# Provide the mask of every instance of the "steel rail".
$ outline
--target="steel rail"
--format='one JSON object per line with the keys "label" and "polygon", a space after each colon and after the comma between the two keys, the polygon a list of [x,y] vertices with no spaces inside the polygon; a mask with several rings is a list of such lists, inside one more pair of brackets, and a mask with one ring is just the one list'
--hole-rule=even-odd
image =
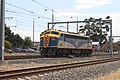
{"label": "steel rail", "polygon": [[103,63],[116,61],[120,60],[120,58],[111,58],[113,59],[109,59],[97,60],[93,61],[81,62],[66,64],[56,65],[48,66],[33,68],[24,69],[16,70],[6,71],[0,72],[0,80],[12,78],[23,76],[28,75],[38,74],[42,74],[55,71],[66,69],[79,67],[92,65],[96,64],[100,64]]}
{"label": "steel rail", "polygon": [[[7,56],[3,57],[6,59],[4,60],[9,60],[22,59],[29,59],[42,58],[47,58],[40,55],[18,55],[20,56],[16,55],[18,56]],[[93,54],[89,56],[79,56],[82,57],[86,57],[99,56],[109,56],[109,54]],[[118,55],[120,54],[112,54],[113,56]],[[46,57],[49,58],[51,57]]]}
{"label": "steel rail", "polygon": [[18,55],[20,56],[16,55],[18,56],[5,56],[5,60],[9,60],[22,59],[29,59],[40,58],[43,56],[39,55]]}

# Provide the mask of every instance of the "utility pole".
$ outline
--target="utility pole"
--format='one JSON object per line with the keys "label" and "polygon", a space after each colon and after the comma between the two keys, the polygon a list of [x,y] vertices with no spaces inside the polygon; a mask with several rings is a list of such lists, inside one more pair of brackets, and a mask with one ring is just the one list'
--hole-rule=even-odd
{"label": "utility pole", "polygon": [[[48,9],[52,11],[51,19],[52,21],[52,28],[50,29],[54,29],[54,23],[53,25],[54,21],[54,9]],[[47,9],[44,10],[47,11]]]}
{"label": "utility pole", "polygon": [[120,54],[120,39],[118,42],[118,54]]}
{"label": "utility pole", "polygon": [[33,19],[33,46],[34,44],[34,32],[35,24],[34,17]]}
{"label": "utility pole", "polygon": [[[78,17],[75,17],[77,19],[77,21],[76,24],[77,22],[76,27],[76,32],[78,33]],[[70,18],[74,18],[74,17],[70,17]]]}
{"label": "utility pole", "polygon": [[112,57],[113,48],[112,44],[113,44],[112,31],[112,20],[110,20],[110,42],[109,40],[110,44],[110,56]]}
{"label": "utility pole", "polygon": [[[52,23],[54,23],[54,10],[52,8]],[[54,24],[52,24],[52,29],[54,29]]]}
{"label": "utility pole", "polygon": [[67,21],[67,32],[69,32],[69,23]]}
{"label": "utility pole", "polygon": [[4,32],[5,18],[5,0],[0,0],[0,60],[4,60]]}
{"label": "utility pole", "polygon": [[77,18],[77,34],[78,32],[78,16]]}

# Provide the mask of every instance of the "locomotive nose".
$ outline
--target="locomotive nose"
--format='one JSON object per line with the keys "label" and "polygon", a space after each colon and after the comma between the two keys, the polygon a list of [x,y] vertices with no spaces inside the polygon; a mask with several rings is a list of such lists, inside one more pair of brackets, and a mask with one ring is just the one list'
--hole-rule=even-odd
{"label": "locomotive nose", "polygon": [[50,40],[49,36],[46,35],[44,38],[43,42],[44,46],[44,47],[48,47],[49,45],[49,38]]}

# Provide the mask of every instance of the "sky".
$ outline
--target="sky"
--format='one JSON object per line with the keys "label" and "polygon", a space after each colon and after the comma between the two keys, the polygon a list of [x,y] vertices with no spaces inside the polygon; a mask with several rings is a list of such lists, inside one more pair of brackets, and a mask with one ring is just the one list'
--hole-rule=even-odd
{"label": "sky", "polygon": [[[114,36],[120,36],[120,0],[5,0],[5,22],[8,27],[16,34],[18,34],[23,38],[27,37],[25,36],[31,37],[31,40],[33,40],[33,22],[34,20],[35,34],[35,41],[39,42],[40,40],[40,33],[47,29],[47,23],[52,21],[52,11],[53,9],[54,18],[54,22],[74,21],[78,21],[76,20],[82,21],[88,18],[92,17],[97,19],[100,18],[105,19],[106,16],[110,16],[110,19],[112,19],[113,35]],[[60,24],[62,25],[55,25],[55,29],[63,30],[66,31],[66,27],[65,23],[64,25]],[[70,28],[69,31],[76,32],[76,24],[72,24],[69,28]],[[79,24],[79,26],[81,25],[83,24]]]}

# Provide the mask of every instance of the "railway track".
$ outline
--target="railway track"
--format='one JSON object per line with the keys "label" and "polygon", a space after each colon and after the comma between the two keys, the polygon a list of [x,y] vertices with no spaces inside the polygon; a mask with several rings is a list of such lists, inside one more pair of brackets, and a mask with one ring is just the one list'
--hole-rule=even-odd
{"label": "railway track", "polygon": [[5,56],[4,58],[5,60],[9,60],[22,59],[30,59],[39,58],[43,57],[40,55],[18,55],[14,56]]}
{"label": "railway track", "polygon": [[120,60],[120,58],[113,58],[109,59],[97,60],[93,61],[81,62],[66,64],[59,65],[47,66],[34,68],[22,69],[18,70],[6,71],[0,72],[0,80],[8,79],[12,78],[23,77],[28,75],[29,77],[29,75],[42,74],[51,72],[56,71],[67,69],[73,68],[86,66],[98,64],[110,62],[116,61]]}
{"label": "railway track", "polygon": [[[40,55],[17,55],[15,56],[5,56],[5,60],[9,60],[22,59],[29,59],[42,58],[47,58]],[[87,57],[98,56],[109,56],[109,54],[91,54],[93,55]],[[112,54],[114,56],[119,54]]]}

